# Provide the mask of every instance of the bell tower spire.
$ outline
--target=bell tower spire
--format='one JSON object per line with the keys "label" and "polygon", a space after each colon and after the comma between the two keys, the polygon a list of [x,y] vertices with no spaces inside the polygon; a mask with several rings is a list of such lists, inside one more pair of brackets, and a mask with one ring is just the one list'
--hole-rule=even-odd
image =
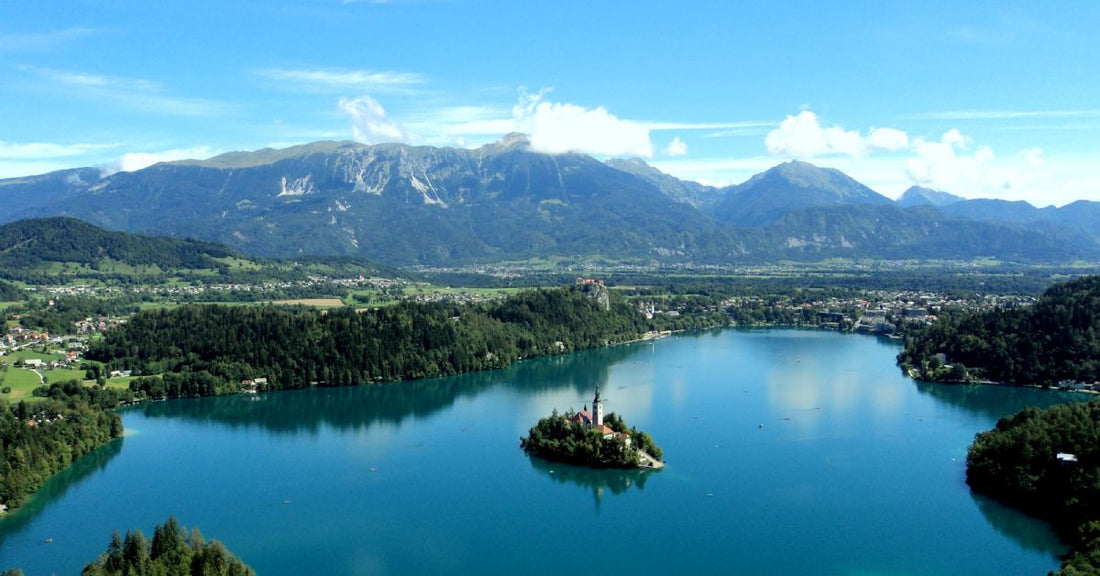
{"label": "bell tower spire", "polygon": [[593,402],[593,408],[592,412],[593,416],[594,426],[602,426],[604,416],[602,403],[600,399],[600,393],[597,385]]}

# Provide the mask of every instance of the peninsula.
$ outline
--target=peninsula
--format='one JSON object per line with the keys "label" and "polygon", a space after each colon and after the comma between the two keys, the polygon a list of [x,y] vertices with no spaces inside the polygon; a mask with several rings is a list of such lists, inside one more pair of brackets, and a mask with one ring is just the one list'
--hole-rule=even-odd
{"label": "peninsula", "polygon": [[655,444],[649,434],[627,426],[622,418],[613,413],[604,416],[600,393],[597,387],[590,412],[587,406],[580,412],[570,411],[561,416],[555,409],[550,416],[540,420],[520,442],[521,447],[530,454],[544,459],[597,468],[639,468],[658,469],[664,466],[662,450]]}

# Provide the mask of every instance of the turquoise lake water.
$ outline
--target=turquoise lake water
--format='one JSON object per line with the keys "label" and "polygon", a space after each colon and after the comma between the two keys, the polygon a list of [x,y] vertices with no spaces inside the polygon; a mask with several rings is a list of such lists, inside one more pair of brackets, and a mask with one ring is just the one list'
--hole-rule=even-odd
{"label": "turquoise lake water", "polygon": [[[522,362],[509,370],[419,382],[153,403],[123,412],[127,436],[88,456],[50,482],[28,506],[0,523],[0,568],[21,567],[29,574],[73,574],[106,549],[112,530],[142,529],[147,535],[170,515],[220,541],[262,574],[557,574],[575,569],[640,574],[976,575],[1041,575],[1057,567],[1062,547],[1046,525],[971,494],[964,481],[966,448],[976,433],[1027,405],[1046,406],[1080,397],[1029,389],[937,386],[907,379],[894,364],[897,344],[871,337],[795,330],[740,331],[725,330]],[[606,407],[652,435],[665,452],[666,468],[655,472],[592,471],[531,459],[518,448],[518,438],[543,415],[588,403],[598,385]]]}

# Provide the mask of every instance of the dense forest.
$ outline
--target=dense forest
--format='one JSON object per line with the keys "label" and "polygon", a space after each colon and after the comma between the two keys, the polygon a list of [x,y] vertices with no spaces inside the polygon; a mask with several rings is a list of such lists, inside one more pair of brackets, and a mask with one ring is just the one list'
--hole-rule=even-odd
{"label": "dense forest", "polygon": [[270,306],[189,306],[141,312],[94,344],[86,357],[106,363],[109,369],[128,369],[144,375],[162,374],[134,381],[133,388],[151,397],[213,395],[239,392],[242,380],[260,380],[259,389],[303,388],[313,385],[340,386],[370,382],[436,377],[504,367],[517,359],[565,352],[634,339],[651,328],[643,316],[615,295],[608,310],[575,288],[523,291],[501,302],[480,306],[407,302],[372,310],[341,309],[328,311]]}
{"label": "dense forest", "polygon": [[1064,381],[1092,383],[1100,380],[1100,276],[1090,276],[1051,286],[1033,306],[1020,309],[996,309],[984,312],[947,316],[922,331],[911,335],[898,359],[903,366],[916,368],[924,378],[943,381],[973,378],[1020,384],[1055,385]]}
{"label": "dense forest", "polygon": [[555,411],[549,416],[541,419],[529,432],[528,436],[521,438],[521,447],[530,454],[545,459],[577,465],[601,468],[637,468],[642,462],[635,448],[642,450],[660,460],[664,454],[647,433],[628,427],[623,419],[612,413],[606,416],[603,423],[615,432],[629,435],[631,443],[629,447],[621,437],[606,438],[603,432],[573,420],[574,412],[567,412],[564,416]]}
{"label": "dense forest", "polygon": [[26,294],[16,286],[8,282],[0,281],[0,302],[13,302],[22,300],[26,298]]}
{"label": "dense forest", "polygon": [[0,401],[0,503],[14,510],[49,478],[85,454],[122,435],[122,424],[119,416],[111,410],[131,395],[125,391],[85,387],[74,381],[57,383],[35,391],[36,395],[45,396],[45,401],[33,403],[21,402],[13,406]]}
{"label": "dense forest", "polygon": [[206,541],[198,529],[186,530],[171,516],[163,525],[156,526],[152,540],[148,541],[140,531],[128,531],[124,540],[116,530],[105,553],[82,570],[83,576],[149,576],[172,575],[207,576],[254,576],[255,572],[216,540]]}
{"label": "dense forest", "polygon": [[[1015,415],[1001,419],[993,430],[978,434],[967,455],[967,481],[974,490],[1051,521],[1073,548],[1063,562],[1061,575],[1100,574],[1100,403],[1090,402],[1055,406],[1046,410],[1030,408]],[[1065,456],[1073,455],[1076,461]]]}
{"label": "dense forest", "polygon": [[36,266],[45,261],[75,263],[96,265],[105,258],[134,265],[155,266],[162,268],[215,268],[221,266],[213,259],[237,255],[233,250],[213,243],[160,237],[144,236],[119,232],[107,231],[73,218],[23,219],[0,227],[0,267],[10,272]]}

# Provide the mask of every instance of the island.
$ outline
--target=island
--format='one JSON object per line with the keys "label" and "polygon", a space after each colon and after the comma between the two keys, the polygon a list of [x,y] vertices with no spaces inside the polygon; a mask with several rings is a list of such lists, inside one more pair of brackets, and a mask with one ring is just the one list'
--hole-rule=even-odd
{"label": "island", "polygon": [[664,466],[662,451],[648,434],[635,428],[629,428],[622,418],[613,413],[604,415],[598,386],[589,412],[587,404],[581,412],[568,411],[563,415],[554,410],[550,416],[541,419],[520,442],[521,448],[529,454],[543,459],[596,468],[630,468],[659,469]]}

